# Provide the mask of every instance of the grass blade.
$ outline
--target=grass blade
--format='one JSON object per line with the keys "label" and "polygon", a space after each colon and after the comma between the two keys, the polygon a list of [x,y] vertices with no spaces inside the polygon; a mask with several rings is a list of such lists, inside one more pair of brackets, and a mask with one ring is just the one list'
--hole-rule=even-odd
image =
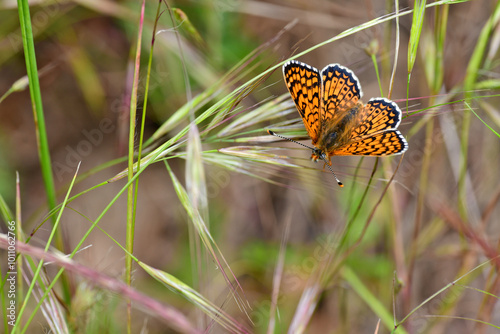
{"label": "grass blade", "polygon": [[[44,262],[42,259],[39,263],[33,276],[32,281],[29,287],[25,297],[25,301],[22,305],[17,316],[17,320],[15,325],[12,330],[14,332],[18,329],[21,323],[22,316],[26,308],[28,300],[39,277]],[[61,219],[64,207],[66,206],[69,196],[76,179],[80,165],[79,163],[76,171],[62,205],[62,207],[56,219],[50,235],[47,241],[44,252],[47,252],[51,244],[51,241],[55,238],[56,232],[60,230],[58,230],[59,223]],[[36,314],[36,310],[30,314],[30,320]],[[46,288],[45,292],[44,297],[48,295],[50,290]],[[27,328],[27,326],[31,321],[29,320],[23,331]],[[44,298],[41,299],[42,302]]]}
{"label": "grass blade", "polygon": [[250,333],[250,331],[243,326],[239,324],[227,314],[212,303],[196,291],[175,277],[163,271],[151,267],[139,261],[138,264],[149,274],[157,280],[171,289],[181,294],[200,309],[212,319],[218,323],[227,330],[232,333]]}
{"label": "grass blade", "polygon": [[[41,166],[41,170],[46,192],[49,211],[56,207],[56,195],[52,171],[52,167],[44,115],[38,72],[33,33],[30,14],[29,5],[27,0],[17,0],[20,21],[27,74],[29,82],[29,87],[36,129],[36,133],[38,152]],[[69,284],[65,276],[63,279],[63,297],[68,304],[70,301],[70,297]],[[65,249],[61,233],[58,229],[55,233],[55,239],[56,247],[61,250]]]}
{"label": "grass blade", "polygon": [[[248,302],[240,295],[243,291],[236,278],[229,266],[222,253],[215,242],[207,226],[203,220],[199,212],[191,202],[190,199],[185,190],[171,170],[168,164],[164,162],[170,175],[176,192],[181,203],[184,207],[204,245],[215,261],[231,292],[236,303],[237,303],[241,310],[247,313]],[[227,269],[229,271],[236,282],[236,284],[233,283],[226,272]]]}

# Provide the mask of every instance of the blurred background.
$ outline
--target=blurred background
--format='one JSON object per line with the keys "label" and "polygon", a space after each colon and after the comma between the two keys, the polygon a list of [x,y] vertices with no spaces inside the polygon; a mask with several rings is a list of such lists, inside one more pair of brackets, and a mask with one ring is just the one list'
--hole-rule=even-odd
{"label": "blurred background", "polygon": [[[201,292],[256,333],[265,333],[281,241],[285,239],[285,264],[278,302],[277,333],[287,331],[312,273],[319,267],[329,267],[322,259],[343,235],[352,248],[339,263],[341,268],[323,282],[314,313],[307,325],[307,333],[374,333],[380,315],[366,297],[372,296],[391,313],[394,297],[396,318],[400,320],[432,294],[498,252],[500,187],[498,173],[500,147],[497,135],[471,113],[470,107],[493,129],[499,130],[498,93],[498,26],[498,2],[482,0],[453,4],[447,8],[444,41],[436,44],[435,35],[443,9],[429,8],[425,16],[416,62],[408,85],[408,42],[412,25],[412,14],[400,16],[398,41],[394,19],[326,44],[318,45],[347,30],[395,12],[393,1],[365,1],[255,1],[215,0],[169,2],[176,15],[170,16],[166,7],[158,22],[146,118],[146,140],[190,100],[213,86],[237,65],[241,72],[225,89],[231,91],[280,62],[311,47],[318,47],[297,59],[320,69],[333,62],[349,67],[361,81],[365,101],[389,93],[392,68],[397,65],[390,98],[398,103],[405,116],[399,128],[411,145],[386,192],[385,188],[400,163],[400,156],[388,158],[333,157],[333,168],[346,187],[340,189],[330,174],[308,160],[311,152],[291,143],[270,143],[265,130],[278,121],[294,120],[296,132],[275,130],[310,144],[289,97],[284,98],[291,113],[249,127],[261,140],[233,144],[228,140],[202,140],[204,152],[241,145],[288,149],[274,152],[305,168],[270,167],[241,158],[259,177],[232,171],[204,160],[210,230],[251,304],[250,321],[232,301],[215,263],[209,259],[203,277],[192,277],[193,256],[188,237],[189,219],[174,190],[171,179],[162,162],[153,164],[140,176],[134,254],[143,262],[170,273]],[[105,181],[126,168],[126,161],[96,169],[127,154],[129,100],[140,7],[139,1],[30,1],[32,22],[54,178],[61,202],[78,162],[82,161],[80,173],[92,172],[72,189],[76,194]],[[0,192],[11,208],[15,206],[15,171],[19,172],[24,232],[28,233],[42,222],[48,210],[41,172],[29,89],[10,93],[0,104]],[[499,302],[481,292],[455,287],[434,298],[403,325],[411,333],[494,333],[497,329],[456,318],[462,317],[500,324]],[[0,2],[0,96],[26,74],[16,1]],[[82,215],[94,220],[125,184],[121,179],[80,196],[63,215],[61,228],[70,251],[91,225]],[[124,272],[124,252],[102,232],[94,230],[75,260],[120,280]],[[232,123],[266,102],[288,93],[279,67],[248,94],[228,116]],[[73,277],[80,289],[73,292],[93,299],[82,303],[85,315],[91,314],[92,303],[107,305],[111,316],[102,328],[119,333],[125,303],[118,297],[84,284],[85,280]],[[194,306],[137,269],[132,286],[162,302],[175,306],[195,322],[201,317]],[[138,118],[142,116],[147,60],[149,55],[157,2],[147,1],[142,48]],[[125,244],[126,196],[122,196],[98,225],[119,242]],[[468,275],[462,284],[499,296],[499,276],[488,265]],[[134,308],[134,332],[144,327],[151,333],[169,332],[161,321]],[[486,37],[478,71],[470,72],[470,64],[488,20],[494,27]],[[185,184],[186,160],[182,157],[168,160],[175,175]],[[30,243],[43,247],[51,228],[42,225]],[[156,141],[164,142],[190,123],[187,117]],[[258,48],[257,61],[238,63]],[[401,12],[413,8],[413,1],[399,1]],[[353,289],[354,281],[353,274],[368,291]],[[199,114],[215,103],[220,96],[199,109]],[[453,317],[430,319],[425,314]],[[473,99],[469,107],[463,100],[465,96]],[[82,315],[80,328],[87,327]]]}

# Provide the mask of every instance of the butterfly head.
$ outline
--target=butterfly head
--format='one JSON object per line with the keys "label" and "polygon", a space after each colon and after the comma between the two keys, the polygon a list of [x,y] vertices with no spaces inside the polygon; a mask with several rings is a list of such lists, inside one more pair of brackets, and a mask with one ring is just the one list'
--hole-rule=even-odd
{"label": "butterfly head", "polygon": [[311,160],[315,162],[316,162],[321,159],[322,160],[326,161],[327,157],[325,153],[321,150],[317,148],[314,148],[312,151]]}

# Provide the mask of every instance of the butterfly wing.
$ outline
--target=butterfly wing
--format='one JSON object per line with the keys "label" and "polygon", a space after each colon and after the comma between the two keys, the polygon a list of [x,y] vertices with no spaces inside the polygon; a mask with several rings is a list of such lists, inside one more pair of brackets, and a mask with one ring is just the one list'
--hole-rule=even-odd
{"label": "butterfly wing", "polygon": [[408,143],[399,131],[395,129],[400,125],[402,113],[396,103],[384,98],[373,98],[364,106],[359,110],[349,126],[351,128],[350,139],[346,144],[333,150],[329,155],[362,155],[383,156],[404,153],[408,148]]}
{"label": "butterfly wing", "polygon": [[293,60],[284,64],[283,71],[285,82],[290,93],[301,116],[306,129],[314,145],[318,141],[320,130],[320,76],[317,69],[306,64]]}
{"label": "butterfly wing", "polygon": [[324,110],[322,122],[324,128],[328,128],[328,124],[345,116],[346,112],[355,107],[362,95],[361,87],[358,79],[354,73],[347,68],[337,64],[330,64],[321,71],[322,81],[322,95]]}
{"label": "butterfly wing", "polygon": [[372,98],[365,106],[358,111],[358,114],[355,120],[356,124],[353,125],[353,129],[351,135],[353,140],[359,138],[374,134],[383,131],[391,129],[397,129],[401,121],[402,113],[397,104],[392,101],[385,98]]}
{"label": "butterfly wing", "polygon": [[353,155],[376,156],[384,156],[404,153],[408,148],[408,143],[398,130],[387,130],[389,131],[384,131],[377,134],[365,137],[355,141],[353,141],[331,152],[330,155]]}

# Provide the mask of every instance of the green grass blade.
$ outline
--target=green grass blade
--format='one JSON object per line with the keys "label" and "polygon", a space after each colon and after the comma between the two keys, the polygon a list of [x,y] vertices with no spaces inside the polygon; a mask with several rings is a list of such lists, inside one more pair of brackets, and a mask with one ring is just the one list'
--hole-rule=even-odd
{"label": "green grass blade", "polygon": [[[361,280],[351,268],[347,266],[344,266],[341,272],[342,276],[353,290],[368,306],[382,321],[383,324],[389,329],[394,329],[394,320],[391,311],[386,309],[386,308],[380,301]],[[402,333],[407,333],[402,327],[398,327],[397,333],[404,334]]]}
{"label": "green grass blade", "polygon": [[[52,166],[50,154],[42,102],[41,91],[39,81],[37,64],[34,44],[34,40],[30,14],[29,5],[27,0],[17,0],[20,21],[27,74],[29,82],[29,87],[36,130],[39,157],[41,166],[41,170],[47,198],[48,207],[51,211],[56,205],[56,195],[52,170]],[[69,285],[65,276],[63,279],[63,298],[68,304],[70,301],[70,296]],[[57,248],[61,250],[65,248],[64,247],[61,231],[57,230],[55,236],[55,243]]]}
{"label": "green grass blade", "polygon": [[[142,2],[138,25],[138,30],[136,44],[134,70],[132,89],[130,99],[129,124],[128,162],[128,181],[130,182],[134,176],[134,161],[136,120],[137,100],[137,96],[139,80],[140,61],[141,57],[142,37],[144,22],[145,4],[144,0]],[[137,202],[137,193],[134,189],[134,183],[130,183],[127,192],[127,214],[126,237],[126,242],[127,254],[125,260],[125,278],[126,284],[130,286],[132,282],[132,257],[128,254],[133,254],[135,230],[135,206]],[[132,333],[132,308],[130,299],[127,304],[127,333]],[[136,178],[135,186],[138,186],[138,178]]]}
{"label": "green grass blade", "polygon": [[[16,247],[20,253],[29,258],[37,258],[42,261],[54,263],[68,271],[73,273],[79,277],[85,278],[97,286],[115,293],[132,299],[144,309],[148,314],[152,314],[157,316],[161,319],[170,327],[177,331],[184,333],[200,333],[183,313],[170,306],[162,304],[155,299],[131,288],[118,279],[105,275],[100,272],[68,259],[65,255],[58,253],[48,252],[43,249],[19,242]],[[7,238],[5,234],[0,234],[0,248],[7,248],[8,244]],[[52,289],[54,281],[52,282],[48,289]]]}
{"label": "green grass blade", "polygon": [[481,263],[453,281],[453,282],[449,283],[442,288],[437,291],[422,302],[416,307],[400,321],[397,324],[398,326],[402,324],[408,319],[416,312],[425,305],[433,300],[437,296],[451,287],[455,286],[457,282],[468,276],[475,271],[486,265],[495,261],[496,260],[495,258],[489,260],[482,263]]}
{"label": "green grass blade", "polygon": [[433,65],[434,69],[434,75],[432,94],[438,94],[440,91],[443,83],[444,73],[444,67],[443,65],[445,42],[449,12],[449,6],[450,5],[446,4],[442,6],[436,7],[435,20],[435,29],[434,33],[435,43],[435,56]]}
{"label": "green grass blade", "polygon": [[160,282],[174,291],[181,294],[189,301],[195,305],[211,318],[225,328],[231,333],[250,333],[250,331],[243,326],[239,324],[227,314],[194,289],[175,277],[163,271],[154,268],[139,261],[138,263],[147,273]]}
{"label": "green grass blade", "polygon": [[[65,197],[58,215],[56,219],[53,227],[49,237],[46,243],[44,251],[47,252],[51,244],[51,242],[55,237],[58,231],[58,227],[65,207],[68,201],[70,193],[72,189],[76,179],[80,165],[79,164],[73,178],[67,193]],[[16,324],[11,331],[16,331],[19,327],[21,323],[22,316],[28,304],[27,302],[32,292],[36,282],[39,278],[39,275],[41,271],[44,262],[42,259],[38,264],[37,268],[33,275],[32,281],[28,289],[25,297],[25,301],[22,305],[17,316]],[[30,318],[27,322],[24,331],[29,323],[36,313],[35,311],[32,311]],[[49,289],[45,289],[45,297],[48,293]],[[43,301],[42,297],[39,304]]]}
{"label": "green grass blade", "polygon": [[464,89],[466,92],[466,97],[470,98],[477,80],[478,74],[480,71],[481,65],[483,62],[484,58],[491,35],[495,27],[497,26],[500,19],[500,2],[497,2],[493,12],[490,18],[482,29],[475,48],[468,65],[464,82]]}
{"label": "green grass blade", "polygon": [[485,125],[498,137],[500,137],[500,134],[497,132],[490,126],[480,117],[479,116],[469,104],[465,100],[465,104],[474,115]]}
{"label": "green grass blade", "polygon": [[56,200],[54,183],[52,173],[51,162],[44,116],[43,109],[40,86],[38,76],[38,72],[30,14],[28,0],[18,0],[18,6],[25,56],[26,66],[29,82],[29,86],[36,126],[37,126],[37,138],[43,178],[47,194],[47,198],[50,210],[55,207]]}
{"label": "green grass blade", "polygon": [[417,52],[420,38],[422,31],[423,24],[425,16],[426,6],[426,0],[417,0],[414,2],[414,6],[412,22],[408,47],[408,75],[412,72],[414,66],[417,58]]}
{"label": "green grass blade", "polygon": [[0,194],[0,214],[3,220],[6,221],[12,221],[14,218],[14,216],[11,210],[5,201],[4,197]]}
{"label": "green grass blade", "polygon": [[[211,255],[216,263],[227,285],[230,290],[235,301],[245,313],[249,303],[240,295],[243,291],[236,278],[212,236],[207,226],[196,207],[192,203],[186,191],[170,168],[167,162],[165,160],[165,164],[170,175],[176,192],[181,203],[185,209],[193,224],[199,236],[207,250]],[[226,270],[230,273],[236,284],[233,283]]]}
{"label": "green grass blade", "polygon": [[[477,81],[478,74],[481,67],[489,40],[493,30],[497,26],[500,19],[500,2],[497,2],[494,10],[490,18],[482,29],[475,48],[468,65],[464,82],[465,97],[468,99],[472,96],[472,92]],[[464,113],[462,120],[461,143],[460,142],[461,158],[458,184],[459,202],[460,213],[461,213],[463,219],[467,219],[467,213],[466,196],[467,194],[466,177],[468,165],[468,150],[470,126],[470,113]]]}

